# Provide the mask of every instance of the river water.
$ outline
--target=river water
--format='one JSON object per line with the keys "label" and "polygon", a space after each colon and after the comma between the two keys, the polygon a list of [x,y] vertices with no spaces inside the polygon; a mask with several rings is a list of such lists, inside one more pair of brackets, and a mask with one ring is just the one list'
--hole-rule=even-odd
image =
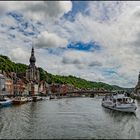
{"label": "river water", "polygon": [[119,139],[123,138],[132,139],[140,138],[140,102],[136,102],[138,107],[136,114],[130,114],[118,112],[113,111],[102,107],[101,104],[102,97],[97,97],[93,98],[67,98],[55,100],[47,100],[36,102],[32,102],[18,106],[13,106],[0,109],[0,139],[59,139],[115,139]]}

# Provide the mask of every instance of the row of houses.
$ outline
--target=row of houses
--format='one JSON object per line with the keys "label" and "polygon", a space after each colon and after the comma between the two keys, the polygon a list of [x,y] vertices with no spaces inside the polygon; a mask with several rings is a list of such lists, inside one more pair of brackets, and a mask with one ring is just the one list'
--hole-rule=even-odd
{"label": "row of houses", "polygon": [[54,83],[49,85],[46,81],[44,81],[40,80],[40,73],[38,68],[35,64],[36,60],[34,53],[34,47],[32,47],[30,59],[29,60],[30,64],[29,64],[27,69],[26,72],[22,73],[8,72],[0,72],[0,94],[4,94],[5,93],[13,95],[34,95],[39,93],[43,94],[47,94],[54,93],[54,94],[58,93],[64,95],[69,91],[73,91],[74,90],[74,86],[65,84],[58,84]]}
{"label": "row of houses", "polygon": [[[17,74],[13,72],[7,73],[6,74],[5,72],[0,74],[0,94],[4,94],[17,95],[31,95],[33,90],[34,90],[34,94],[36,94],[40,93],[46,95],[51,93],[54,94],[59,94],[57,93],[64,95],[69,91],[74,91],[74,86],[66,84],[57,84],[55,83],[49,84],[45,81],[40,81],[37,83],[33,83],[29,81],[27,81],[25,77],[19,78]],[[34,87],[34,89],[31,88]]]}

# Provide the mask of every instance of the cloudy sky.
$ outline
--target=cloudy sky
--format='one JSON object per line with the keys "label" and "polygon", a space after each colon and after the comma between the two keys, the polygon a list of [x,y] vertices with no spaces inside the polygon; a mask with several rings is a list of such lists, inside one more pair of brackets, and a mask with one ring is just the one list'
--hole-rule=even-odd
{"label": "cloudy sky", "polygon": [[35,48],[35,55],[37,60],[36,65],[43,68],[49,73],[63,75],[72,75],[92,81],[100,81],[115,85],[126,87],[132,87],[136,86],[138,74],[140,70],[140,1],[65,1],[4,1],[6,2],[0,1],[0,53],[10,57],[15,62],[29,64],[29,59],[32,46]]}

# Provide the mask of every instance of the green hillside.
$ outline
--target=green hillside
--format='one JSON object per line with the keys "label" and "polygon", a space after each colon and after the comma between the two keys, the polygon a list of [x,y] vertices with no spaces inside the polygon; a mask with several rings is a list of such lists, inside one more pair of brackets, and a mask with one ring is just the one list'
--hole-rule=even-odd
{"label": "green hillside", "polygon": [[[82,88],[87,89],[87,88],[91,89],[98,88],[103,88],[109,90],[132,90],[128,88],[128,89],[120,87],[115,85],[111,85],[101,82],[95,82],[84,80],[86,79],[78,78],[76,77],[71,75],[67,76],[54,75],[47,72],[41,68],[39,67],[40,74],[40,78],[41,80],[45,80],[46,82],[50,84],[53,83],[67,84],[71,84],[78,88]],[[12,62],[7,56],[0,55],[0,70],[7,72],[14,72],[21,73],[25,72],[28,66],[24,64]]]}

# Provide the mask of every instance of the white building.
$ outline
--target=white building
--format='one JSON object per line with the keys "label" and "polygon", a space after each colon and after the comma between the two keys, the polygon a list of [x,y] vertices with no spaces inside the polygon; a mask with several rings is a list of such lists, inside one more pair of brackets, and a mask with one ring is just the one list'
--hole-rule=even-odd
{"label": "white building", "polygon": [[0,74],[0,94],[2,94],[5,89],[5,79],[4,75]]}

